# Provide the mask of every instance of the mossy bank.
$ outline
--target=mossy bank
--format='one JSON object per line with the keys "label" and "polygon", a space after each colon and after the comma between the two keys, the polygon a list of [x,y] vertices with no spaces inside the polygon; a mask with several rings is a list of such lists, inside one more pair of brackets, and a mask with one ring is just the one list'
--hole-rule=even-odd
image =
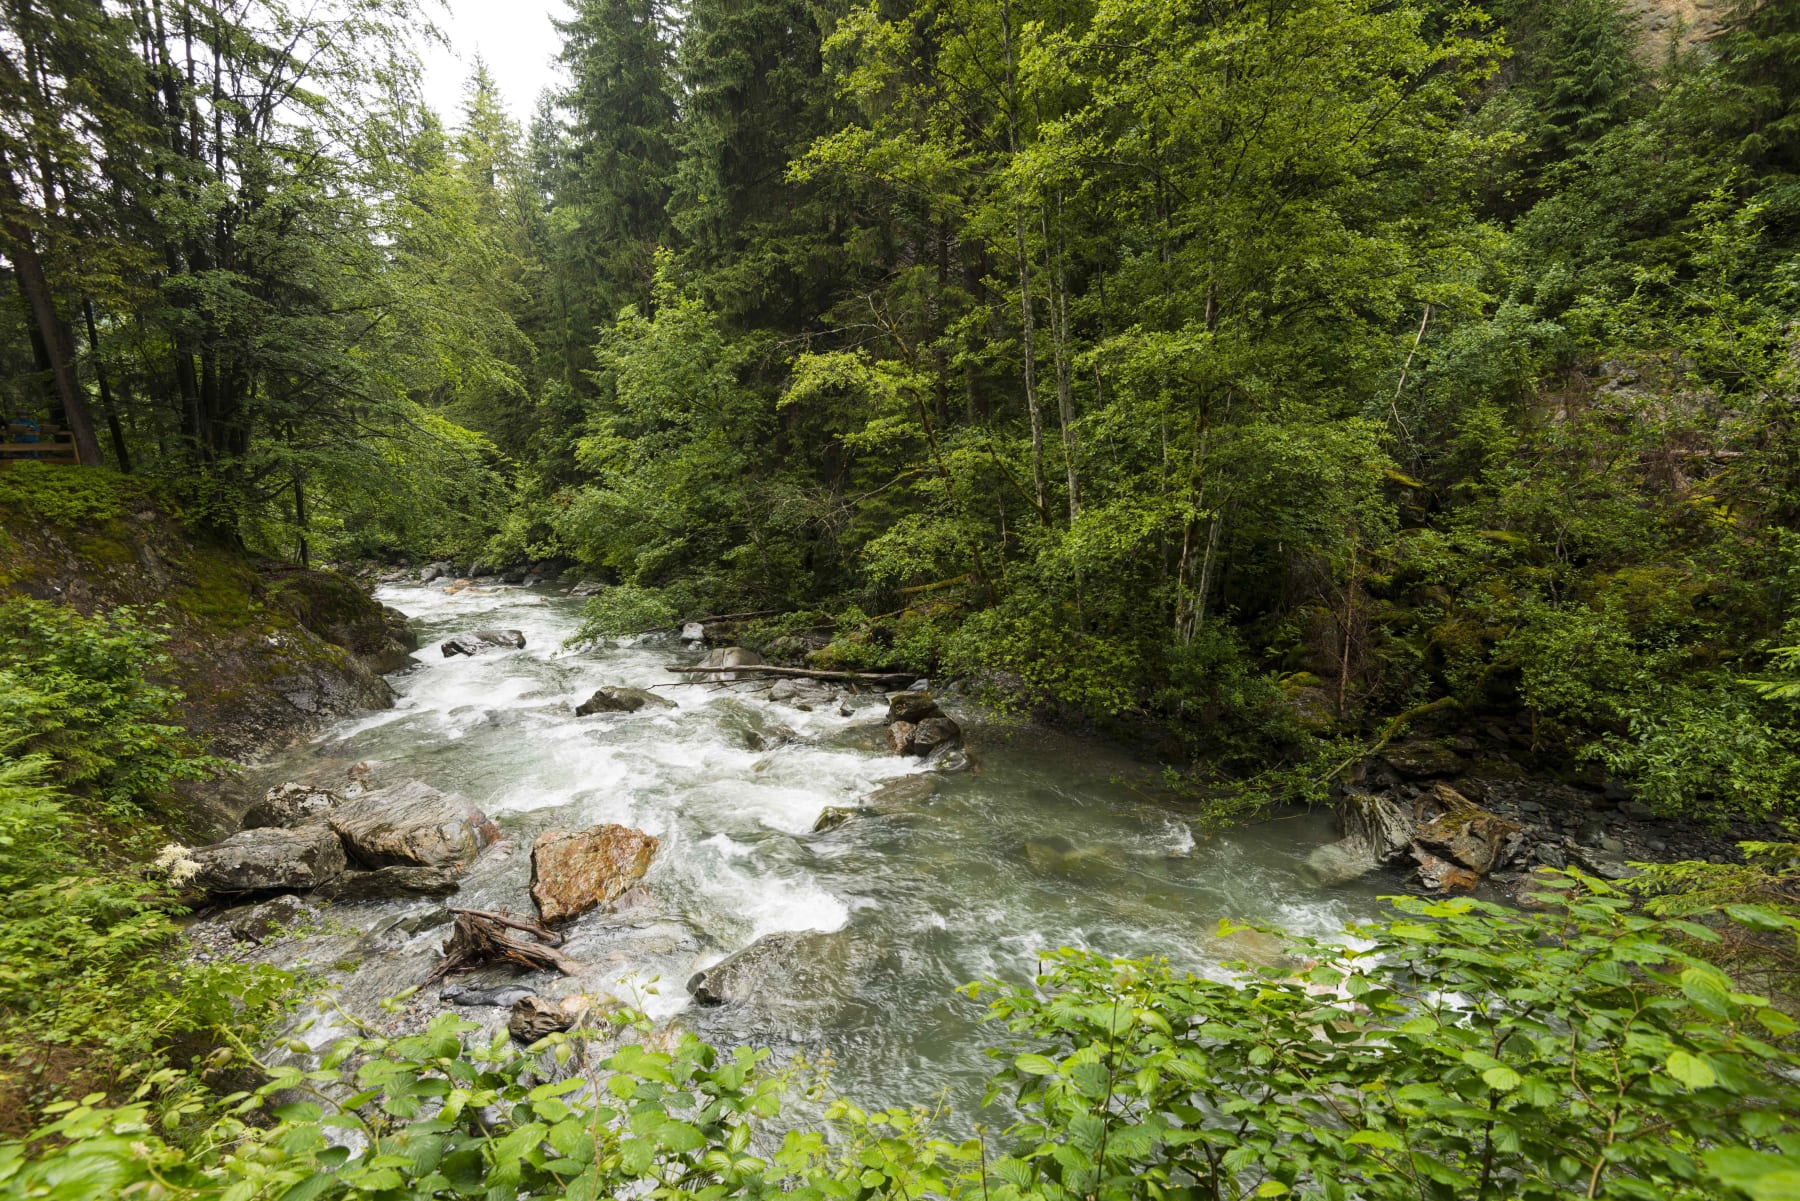
{"label": "mossy bank", "polygon": [[64,468],[25,463],[0,472],[0,599],[27,596],[94,614],[132,607],[166,630],[172,665],[167,683],[184,693],[179,720],[216,755],[241,759],[310,731],[326,720],[363,709],[390,707],[393,695],[381,675],[396,668],[414,644],[403,616],[374,602],[356,583],[336,574],[251,558],[236,549],[195,535],[180,509],[149,482],[98,470]]}

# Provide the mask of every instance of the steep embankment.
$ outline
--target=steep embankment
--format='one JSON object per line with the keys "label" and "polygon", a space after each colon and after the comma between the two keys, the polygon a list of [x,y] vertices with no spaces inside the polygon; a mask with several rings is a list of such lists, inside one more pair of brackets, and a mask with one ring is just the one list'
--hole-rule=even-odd
{"label": "steep embankment", "polygon": [[175,666],[170,682],[185,693],[183,722],[217,754],[240,759],[354,710],[391,705],[392,695],[380,673],[394,668],[413,644],[403,616],[372,601],[356,583],[335,574],[252,560],[234,549],[201,541],[184,524],[180,510],[144,481],[100,471],[24,464],[0,472],[0,600],[19,595],[65,603],[87,614],[134,606],[166,629]]}

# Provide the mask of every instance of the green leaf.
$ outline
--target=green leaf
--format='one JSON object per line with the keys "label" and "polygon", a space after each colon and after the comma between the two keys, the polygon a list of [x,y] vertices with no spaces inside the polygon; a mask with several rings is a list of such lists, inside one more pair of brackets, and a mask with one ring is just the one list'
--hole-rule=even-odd
{"label": "green leaf", "polygon": [[1713,1068],[1707,1060],[1683,1050],[1676,1050],[1667,1057],[1666,1066],[1669,1073],[1690,1089],[1697,1090],[1712,1087],[1717,1081],[1717,1076]]}

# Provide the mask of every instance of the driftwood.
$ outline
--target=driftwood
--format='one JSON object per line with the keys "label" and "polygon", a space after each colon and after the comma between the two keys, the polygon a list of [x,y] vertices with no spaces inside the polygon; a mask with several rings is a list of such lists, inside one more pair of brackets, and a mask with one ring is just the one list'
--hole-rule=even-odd
{"label": "driftwood", "polygon": [[682,674],[722,675],[728,673],[805,678],[827,681],[839,681],[863,683],[878,683],[900,681],[909,682],[918,677],[913,672],[865,673],[798,668],[761,664],[746,665],[690,666],[666,666],[665,670]]}
{"label": "driftwood", "polygon": [[[453,909],[455,923],[450,937],[444,945],[445,958],[422,983],[430,985],[451,975],[466,972],[491,963],[505,963],[527,970],[551,970],[573,975],[581,966],[555,949],[562,941],[559,935],[524,919],[484,911]],[[516,937],[507,930],[517,930],[543,940],[537,943]]]}

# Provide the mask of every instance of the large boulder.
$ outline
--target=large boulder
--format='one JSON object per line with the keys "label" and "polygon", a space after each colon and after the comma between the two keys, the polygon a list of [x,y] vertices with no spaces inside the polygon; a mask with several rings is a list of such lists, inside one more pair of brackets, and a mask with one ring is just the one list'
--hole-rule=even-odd
{"label": "large boulder", "polygon": [[586,701],[575,707],[576,716],[586,716],[598,713],[633,713],[645,708],[656,709],[673,709],[677,707],[674,702],[649,690],[630,687],[603,687],[598,690]]}
{"label": "large boulder", "polygon": [[1372,794],[1352,794],[1339,805],[1338,816],[1343,837],[1337,842],[1315,849],[1306,859],[1306,867],[1319,882],[1327,886],[1344,883],[1379,869],[1405,854],[1411,843],[1413,825],[1411,815],[1389,797]]}
{"label": "large boulder", "polygon": [[526,642],[523,632],[516,630],[479,630],[467,634],[455,636],[445,641],[440,648],[445,658],[459,655],[475,656],[495,648],[524,649]]}
{"label": "large boulder", "polygon": [[894,721],[888,726],[889,744],[892,753],[925,757],[940,751],[959,746],[962,740],[961,729],[955,721],[940,714],[915,723],[907,721]]}
{"label": "large boulder", "polygon": [[489,818],[469,799],[456,794],[447,794],[414,779],[370,792],[335,808],[327,819],[351,857],[360,867],[375,869],[390,866],[426,866],[462,870],[469,866],[483,847],[498,839],[498,831]]}
{"label": "large boulder", "polygon": [[240,831],[222,842],[189,851],[185,858],[195,869],[188,880],[193,886],[211,893],[311,890],[344,872],[347,858],[338,838],[323,822],[292,828],[262,827]]}
{"label": "large boulder", "polygon": [[242,823],[243,828],[292,827],[319,821],[342,802],[342,797],[331,789],[291,782],[270,788],[262,799],[245,812]]}
{"label": "large boulder", "polygon": [[1505,864],[1519,845],[1515,840],[1522,828],[1519,824],[1485,812],[1449,785],[1438,783],[1419,798],[1414,815],[1420,820],[1414,831],[1415,855],[1419,848],[1447,857],[1480,877]]}
{"label": "large boulder", "polygon": [[398,899],[425,896],[446,896],[457,892],[460,887],[453,871],[446,868],[425,866],[388,866],[371,871],[353,870],[345,872],[318,888],[315,894],[320,898],[340,903]]}
{"label": "large boulder", "polygon": [[606,824],[583,831],[551,830],[539,836],[532,846],[531,894],[545,923],[564,921],[616,900],[646,874],[661,844],[654,836],[616,824]]}
{"label": "large boulder", "polygon": [[791,679],[780,679],[769,689],[768,696],[769,701],[788,705],[803,711],[812,711],[819,708],[829,708],[837,699],[837,691],[831,686],[813,680]]}
{"label": "large boulder", "polygon": [[[740,647],[722,647],[708,652],[697,666],[705,668],[729,668],[762,665],[764,661],[757,652]],[[722,670],[696,674],[694,679],[711,682],[722,682],[741,678],[740,673]]]}

